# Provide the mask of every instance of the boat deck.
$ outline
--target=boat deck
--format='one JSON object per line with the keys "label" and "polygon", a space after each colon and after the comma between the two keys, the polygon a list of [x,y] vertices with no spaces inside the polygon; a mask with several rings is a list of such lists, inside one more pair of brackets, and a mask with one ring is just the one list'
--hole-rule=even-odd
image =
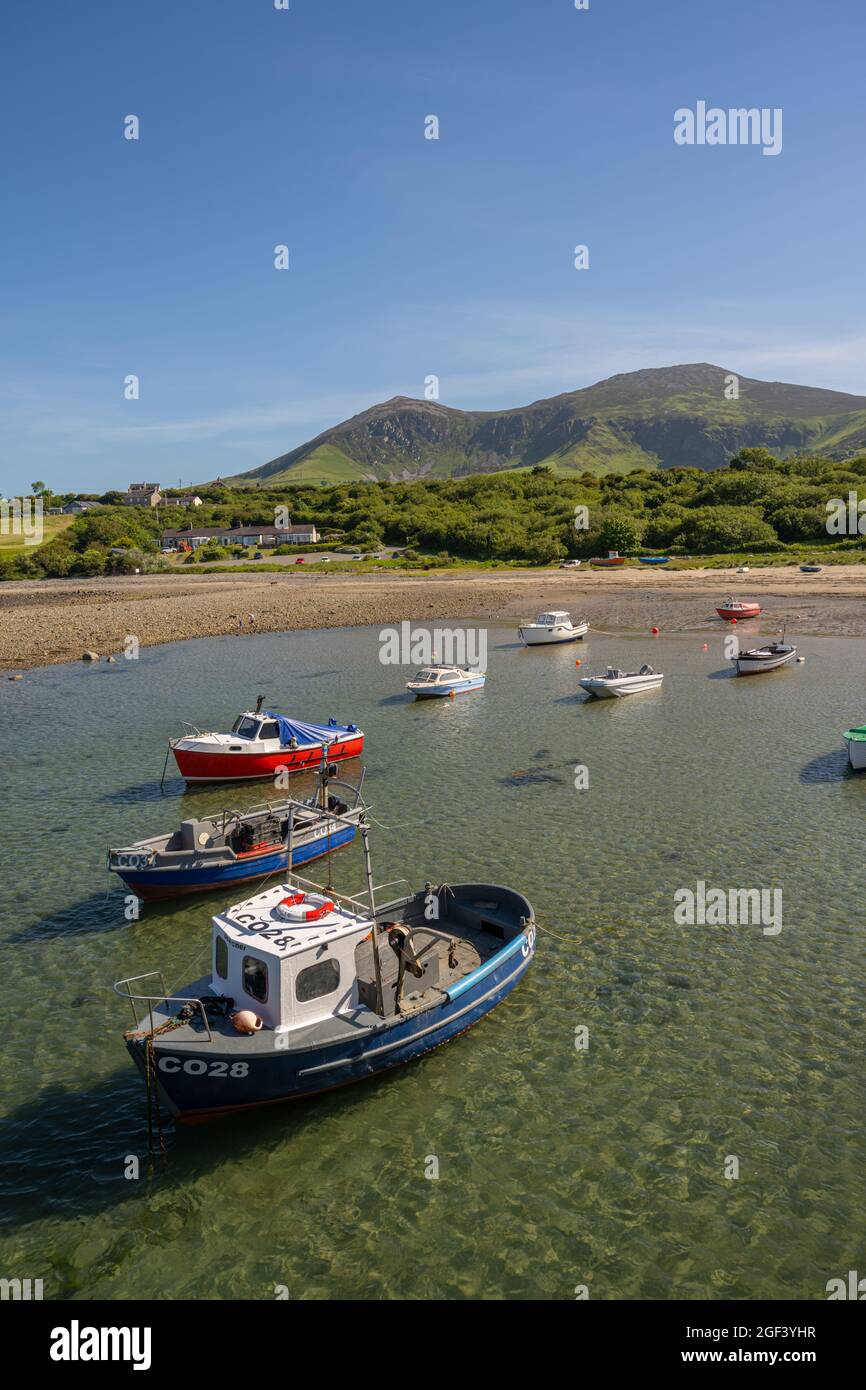
{"label": "boat deck", "polygon": [[[286,1054],[348,1042],[375,1031],[384,1030],[444,1000],[448,990],[501,950],[511,925],[489,913],[489,927],[456,920],[450,916],[429,924],[417,910],[417,898],[405,913],[390,910],[380,918],[379,947],[387,1015],[383,1017],[365,1004],[291,1031]],[[183,1006],[176,999],[197,999],[205,1003],[217,1001],[208,975],[178,990],[173,1003],[156,1005],[153,1010],[154,1044],[197,1051],[208,1045],[207,1032],[198,1009],[189,1021],[174,1023]],[[273,1053],[274,1030],[265,1028],[254,1034],[239,1034],[227,1014],[209,1017],[210,1032],[221,1056],[249,1057],[252,1053]],[[392,1006],[398,971],[398,957],[388,944],[387,927],[400,924],[410,925],[416,934],[412,941],[426,965],[425,974],[436,980],[428,985],[406,969],[399,1012]],[[372,947],[369,941],[359,944],[356,964],[359,981],[372,992],[374,976]],[[126,1038],[146,1037],[150,1031],[150,1015],[145,1013],[138,1028],[130,1029]],[[434,925],[438,938],[429,931]],[[455,918],[462,910],[457,904]]]}

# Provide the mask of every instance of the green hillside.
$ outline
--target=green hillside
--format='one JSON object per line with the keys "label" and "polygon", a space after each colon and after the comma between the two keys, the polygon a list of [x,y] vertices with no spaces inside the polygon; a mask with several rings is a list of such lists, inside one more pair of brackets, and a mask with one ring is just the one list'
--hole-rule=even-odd
{"label": "green hillside", "polygon": [[695,467],[712,472],[743,448],[766,447],[781,459],[809,451],[841,459],[866,446],[866,398],[813,387],[738,377],[738,399],[727,399],[726,389],[733,374],[728,369],[704,363],[623,373],[582,389],[505,411],[462,411],[434,402],[395,397],[329,429],[307,443],[227,482],[233,486],[271,486],[277,484],[361,480],[400,481],[454,477],[548,464],[559,472],[622,473],[634,468]]}

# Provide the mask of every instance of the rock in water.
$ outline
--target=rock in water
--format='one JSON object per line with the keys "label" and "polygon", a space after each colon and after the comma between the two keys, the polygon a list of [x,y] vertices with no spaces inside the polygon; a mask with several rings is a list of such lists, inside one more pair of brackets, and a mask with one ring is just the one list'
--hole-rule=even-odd
{"label": "rock in water", "polygon": [[98,653],[91,651],[85,650],[82,655],[82,660],[86,662],[98,662],[99,658]]}

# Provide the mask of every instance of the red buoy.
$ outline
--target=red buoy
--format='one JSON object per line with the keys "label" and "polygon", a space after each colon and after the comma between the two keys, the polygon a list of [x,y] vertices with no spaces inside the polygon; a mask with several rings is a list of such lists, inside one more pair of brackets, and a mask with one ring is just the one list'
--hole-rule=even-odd
{"label": "red buoy", "polygon": [[659,633],[659,628],[655,626],[654,625],[651,629],[651,633],[654,635],[658,635]]}

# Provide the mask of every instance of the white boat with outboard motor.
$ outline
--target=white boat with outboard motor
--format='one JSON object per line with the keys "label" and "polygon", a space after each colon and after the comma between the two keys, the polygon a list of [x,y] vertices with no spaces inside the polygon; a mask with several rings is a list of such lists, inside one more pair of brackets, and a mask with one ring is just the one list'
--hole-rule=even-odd
{"label": "white boat with outboard motor", "polygon": [[371,1077],[420,1056],[459,1036],[499,1004],[523,977],[535,954],[536,930],[532,906],[519,891],[489,883],[427,884],[377,906],[376,895],[395,884],[374,888],[366,822],[361,821],[367,892],[353,897],[294,876],[213,917],[208,974],[169,996],[160,970],[118,981],[114,989],[131,1004],[135,1025],[123,1035],[128,1050],[147,1081],[150,1131],[164,1104],[176,1120],[191,1123],[322,1092]]}
{"label": "white boat with outboard motor", "polygon": [[576,624],[572,622],[570,613],[566,611],[555,610],[538,614],[534,622],[526,621],[519,626],[518,633],[525,646],[533,646],[564,643],[582,639],[590,629],[587,621],[581,621]]}
{"label": "white boat with outboard motor", "polygon": [[628,673],[614,667],[608,667],[604,676],[584,677],[579,680],[579,684],[591,697],[599,699],[618,698],[659,688],[664,678],[663,673],[656,672],[652,666],[644,663],[636,673]]}

